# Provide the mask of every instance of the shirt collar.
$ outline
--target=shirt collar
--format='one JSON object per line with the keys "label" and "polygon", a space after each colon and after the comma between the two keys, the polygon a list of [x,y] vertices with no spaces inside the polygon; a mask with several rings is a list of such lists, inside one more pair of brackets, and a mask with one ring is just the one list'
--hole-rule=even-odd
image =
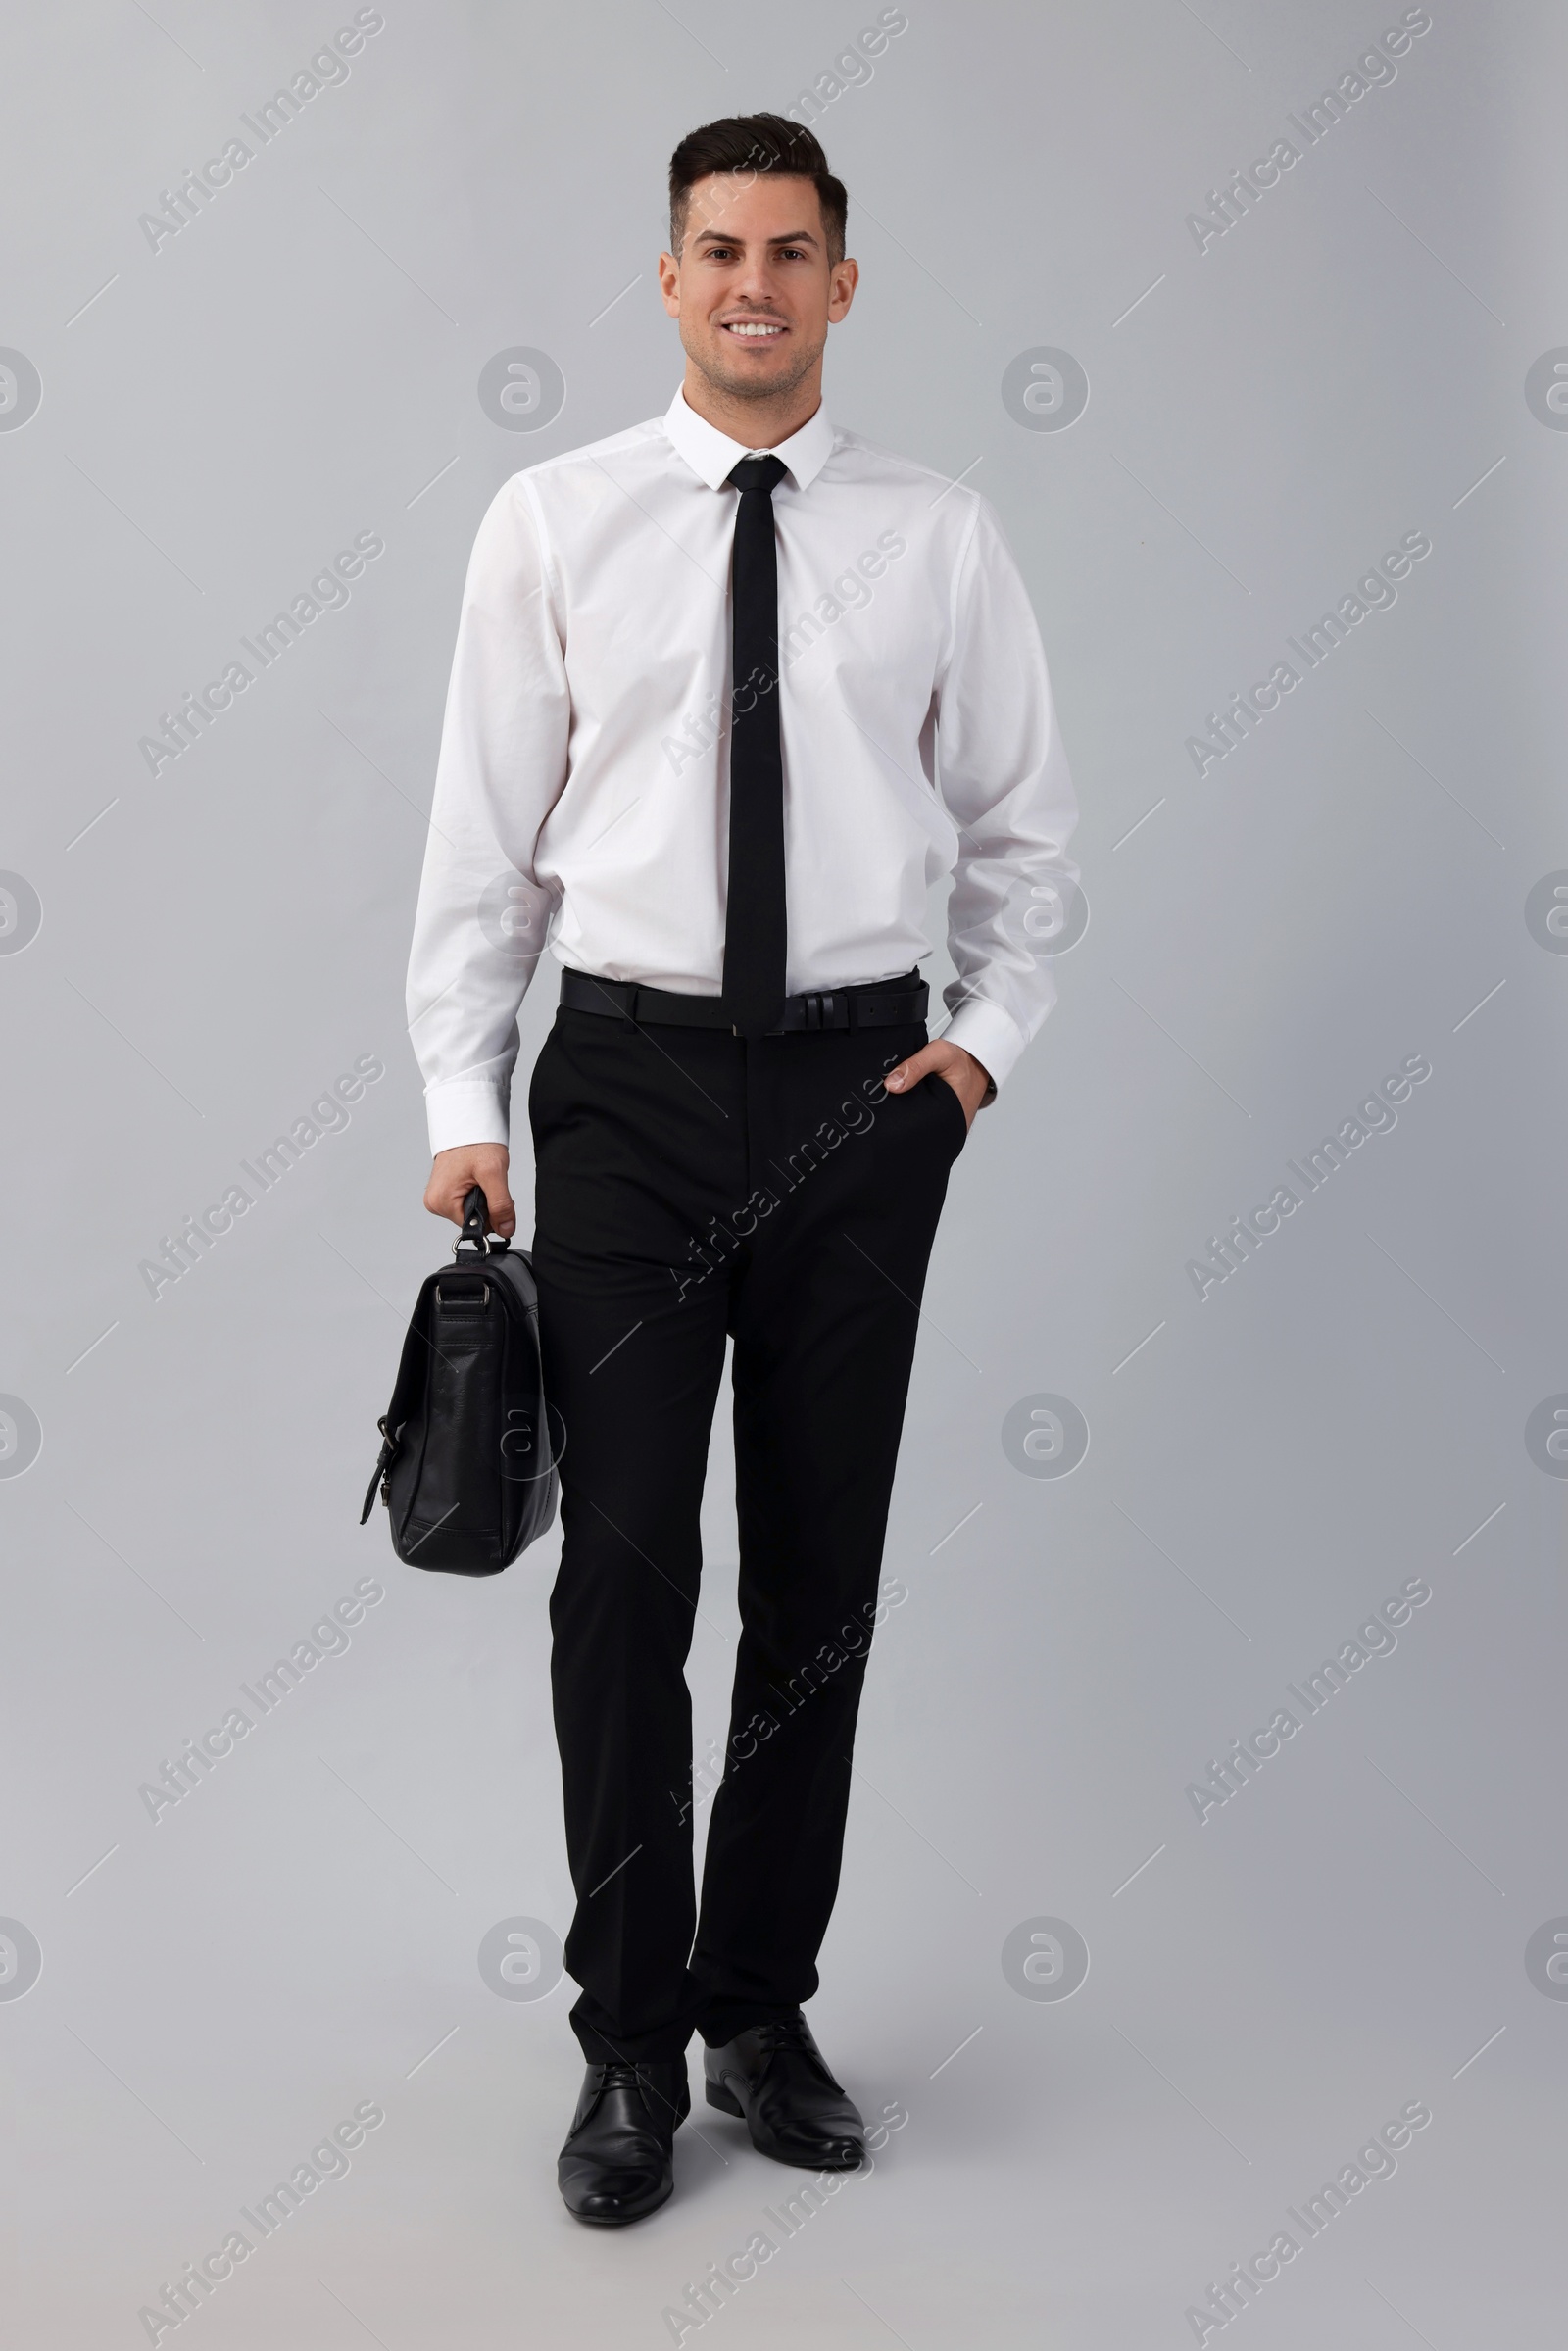
{"label": "shirt collar", "polygon": [[[662,422],[674,449],[710,489],[721,487],[737,463],[751,453],[697,414],[685,401],[683,389],[678,389]],[[787,439],[773,446],[772,452],[786,465],[799,490],[808,489],[830,455],[836,434],[821,406],[806,423]]]}

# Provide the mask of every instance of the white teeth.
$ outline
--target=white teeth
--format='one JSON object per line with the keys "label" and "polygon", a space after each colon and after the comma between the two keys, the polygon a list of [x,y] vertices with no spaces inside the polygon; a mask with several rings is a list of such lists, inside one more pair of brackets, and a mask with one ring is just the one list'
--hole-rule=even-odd
{"label": "white teeth", "polygon": [[751,339],[763,339],[771,337],[782,331],[777,326],[730,322],[727,329],[732,333]]}

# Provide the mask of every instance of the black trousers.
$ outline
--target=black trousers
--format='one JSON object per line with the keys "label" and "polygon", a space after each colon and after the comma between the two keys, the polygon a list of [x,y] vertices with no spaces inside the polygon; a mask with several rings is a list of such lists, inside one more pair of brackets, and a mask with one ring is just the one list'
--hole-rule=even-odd
{"label": "black trousers", "polygon": [[[945,1080],[930,1075],[906,1098],[885,1094],[885,1072],[925,1042],[924,1025],[740,1040],[727,1031],[652,1026],[562,1007],[534,1070],[528,1102],[537,1160],[535,1249],[547,1392],[560,1418],[563,1553],[552,1600],[554,1704],[576,1909],[564,1959],[581,1991],[571,2019],[589,2061],[678,2056],[696,2029],[711,2044],[793,2009],[817,1989],[816,1959],[837,1890],[858,1706],[877,1603],[885,1528],[927,1262],[950,1172],[966,1135],[962,1104]],[[741,1628],[722,1781],[712,1796],[700,1919],[693,1887],[693,1818],[712,1783],[694,1779],[690,1699],[684,1674],[700,1595],[700,1502],[727,1336],[732,1336]]]}

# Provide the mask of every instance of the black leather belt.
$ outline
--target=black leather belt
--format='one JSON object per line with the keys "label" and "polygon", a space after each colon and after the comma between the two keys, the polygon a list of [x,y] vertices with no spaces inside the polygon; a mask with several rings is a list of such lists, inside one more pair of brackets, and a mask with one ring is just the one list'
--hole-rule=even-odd
{"label": "black leather belt", "polygon": [[[929,998],[928,986],[913,970],[896,980],[802,994],[786,999],[781,1026],[768,1034],[910,1025],[925,1020]],[[643,984],[612,982],[567,967],[563,970],[560,1002],[564,1007],[616,1017],[639,1024],[731,1029],[733,1025],[719,998],[677,993]]]}

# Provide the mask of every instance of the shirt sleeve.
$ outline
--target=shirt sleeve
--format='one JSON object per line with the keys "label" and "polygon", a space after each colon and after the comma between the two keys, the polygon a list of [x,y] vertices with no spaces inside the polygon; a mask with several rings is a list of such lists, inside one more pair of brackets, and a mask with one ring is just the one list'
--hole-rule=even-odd
{"label": "shirt sleeve", "polygon": [[938,690],[938,757],[942,798],[961,836],[949,906],[949,945],[957,978],[943,991],[952,1017],[945,1037],[973,1053],[1000,1088],[1057,998],[1050,955],[1081,916],[1077,865],[1066,853],[1078,813],[1039,633],[1024,583],[988,502],[978,498],[976,520],[957,573],[953,653]]}
{"label": "shirt sleeve", "polygon": [[519,476],[499,492],[480,524],[465,585],[408,973],[407,1007],[412,1041],[424,1080],[432,1153],[462,1144],[508,1141],[511,1079],[518,1049],[516,1016],[545,940],[555,902],[533,873],[538,834],[566,780],[570,711],[561,622],[535,507]]}

